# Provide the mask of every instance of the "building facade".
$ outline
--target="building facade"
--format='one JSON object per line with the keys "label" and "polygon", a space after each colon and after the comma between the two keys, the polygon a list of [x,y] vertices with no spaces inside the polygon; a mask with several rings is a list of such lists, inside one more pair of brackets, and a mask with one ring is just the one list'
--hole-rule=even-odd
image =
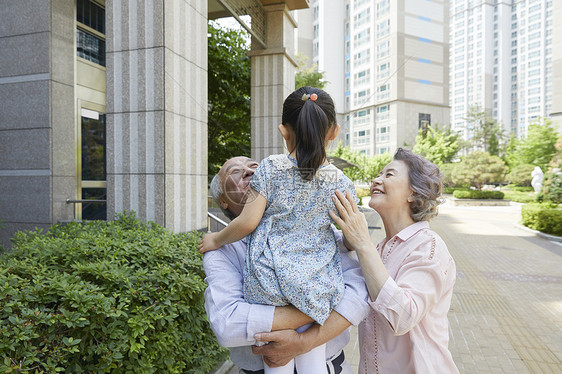
{"label": "building facade", "polygon": [[112,219],[119,213],[134,210],[141,219],[162,224],[175,232],[183,232],[207,227],[207,20],[214,17],[252,15],[252,26],[245,25],[253,35],[251,55],[252,73],[252,155],[258,160],[270,154],[283,152],[283,142],[276,129],[280,119],[283,99],[294,89],[295,22],[291,10],[309,6],[307,0],[221,0],[165,1],[63,0],[40,2],[23,0],[2,2],[3,22],[0,26],[0,237],[0,244],[9,246],[9,239],[15,231],[38,228],[46,229],[55,223],[75,220]]}
{"label": "building facade", "polygon": [[368,155],[391,153],[399,146],[412,147],[419,129],[434,124],[445,126],[449,124],[449,91],[448,2],[444,1],[382,0],[346,0],[336,4],[323,0],[312,0],[308,11],[313,13],[313,60],[326,75],[328,82],[327,91],[332,95],[341,114],[342,140],[352,149]]}
{"label": "building facade", "polygon": [[464,134],[465,139],[471,138],[473,129],[467,126],[465,119],[469,109],[475,105],[482,109],[503,126],[505,135],[525,136],[529,125],[540,117],[549,117],[553,111],[553,0],[528,0],[476,1],[452,0],[450,7],[450,27],[451,55],[450,70],[451,121],[454,129]]}

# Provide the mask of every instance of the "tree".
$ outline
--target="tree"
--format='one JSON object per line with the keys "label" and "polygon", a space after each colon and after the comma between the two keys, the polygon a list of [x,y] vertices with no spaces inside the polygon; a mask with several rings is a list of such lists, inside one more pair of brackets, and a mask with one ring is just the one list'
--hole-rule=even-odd
{"label": "tree", "polygon": [[481,151],[474,151],[454,167],[452,174],[453,184],[468,187],[473,186],[479,189],[485,184],[500,183],[504,181],[504,177],[508,169],[503,160],[497,156],[491,155],[487,152]]}
{"label": "tree", "polygon": [[437,125],[435,129],[431,126],[425,131],[420,128],[412,151],[425,157],[425,158],[439,166],[447,162],[451,162],[458,152],[459,148],[458,140],[459,135],[454,133],[449,129],[439,130]]}
{"label": "tree", "polygon": [[340,143],[336,149],[330,155],[341,158],[358,166],[356,167],[345,168],[343,171],[345,175],[353,181],[357,181],[369,183],[373,180],[388,163],[392,161],[392,156],[388,153],[379,155],[375,155],[368,157],[356,151],[352,151],[349,147],[345,147]]}
{"label": "tree", "polygon": [[521,164],[514,167],[506,177],[506,179],[509,183],[514,184],[518,186],[529,187],[531,186],[532,177],[531,173],[533,172],[535,166],[528,164]]}
{"label": "tree", "polygon": [[320,88],[318,89],[323,89],[327,83],[324,79],[324,72],[318,71],[318,67],[317,64],[314,64],[307,68],[308,59],[307,55],[300,54],[300,53],[296,55],[297,65],[297,71],[295,75],[295,87],[298,88],[306,86]]}
{"label": "tree", "polygon": [[552,126],[552,121],[548,119],[539,119],[529,126],[527,137],[521,140],[516,143],[514,151],[508,156],[508,160],[512,168],[521,164],[529,164],[540,167],[545,173],[550,162],[556,153],[556,149],[555,145],[559,136],[556,130]]}
{"label": "tree", "polygon": [[209,178],[216,174],[224,162],[233,156],[250,156],[251,147],[250,142],[251,131],[250,84],[250,73],[251,65],[247,52],[249,48],[249,37],[245,31],[224,28],[214,22],[210,22],[208,28],[208,169]]}
{"label": "tree", "polygon": [[560,137],[559,137],[555,145],[556,150],[556,154],[555,155],[552,159],[549,164],[549,170],[550,172],[555,169],[562,169],[562,136]]}
{"label": "tree", "polygon": [[479,105],[474,105],[469,108],[465,118],[467,122],[469,130],[472,130],[473,135],[471,143],[473,148],[478,148],[482,146],[483,150],[493,155],[500,155],[500,145],[504,139],[504,135],[500,125],[492,118],[488,115],[487,111],[483,110]]}

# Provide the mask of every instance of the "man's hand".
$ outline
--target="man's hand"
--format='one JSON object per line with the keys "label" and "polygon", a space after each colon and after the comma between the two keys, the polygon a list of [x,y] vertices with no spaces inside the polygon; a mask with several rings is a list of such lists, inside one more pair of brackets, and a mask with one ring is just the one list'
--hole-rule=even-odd
{"label": "man's hand", "polygon": [[203,237],[198,245],[198,249],[201,254],[205,253],[206,252],[218,249],[221,245],[216,241],[218,233],[210,233],[203,236]]}
{"label": "man's hand", "polygon": [[273,332],[256,334],[255,339],[261,342],[268,342],[270,343],[262,346],[252,346],[253,353],[257,355],[262,355],[266,364],[270,367],[276,367],[283,366],[290,362],[294,357],[308,352],[310,349],[305,343],[301,335],[294,330],[281,330]]}

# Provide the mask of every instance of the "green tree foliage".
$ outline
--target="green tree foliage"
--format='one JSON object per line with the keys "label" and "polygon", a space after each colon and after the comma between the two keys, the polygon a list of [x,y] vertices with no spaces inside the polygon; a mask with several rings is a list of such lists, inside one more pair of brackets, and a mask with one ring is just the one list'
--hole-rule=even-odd
{"label": "green tree foliage", "polygon": [[562,171],[562,135],[555,144],[556,152],[555,156],[552,159],[549,164],[549,171],[552,172],[554,168],[555,169],[561,169]]}
{"label": "green tree foliage", "polygon": [[500,125],[492,118],[488,115],[487,111],[483,110],[479,105],[474,105],[469,108],[465,118],[469,129],[473,130],[473,135],[471,145],[474,148],[482,147],[487,152],[493,155],[500,155],[500,145],[503,141],[504,135]]}
{"label": "green tree foliage", "polygon": [[297,65],[297,70],[295,76],[295,87],[298,88],[306,86],[314,87],[318,88],[323,89],[327,83],[324,78],[324,72],[318,71],[318,67],[316,63],[308,67],[308,57],[300,53],[296,55]]}
{"label": "green tree foliage", "polygon": [[535,166],[528,164],[521,164],[514,167],[509,173],[506,177],[506,181],[517,186],[531,187],[532,178],[531,174]]}
{"label": "green tree foliage", "polygon": [[556,153],[555,145],[559,136],[557,132],[552,126],[552,121],[548,119],[539,119],[535,122],[530,124],[526,138],[516,142],[514,149],[507,157],[509,165],[513,168],[518,165],[525,164],[529,164],[540,167],[544,172],[547,171],[550,162]]}
{"label": "green tree foliage", "polygon": [[339,157],[348,161],[358,166],[358,167],[345,168],[343,171],[345,175],[349,177],[353,181],[357,181],[367,183],[369,184],[392,159],[392,156],[388,153],[380,155],[375,155],[368,157],[355,151],[351,151],[349,147],[345,147],[340,143],[336,149],[331,154],[331,156]]}
{"label": "green tree foliage", "polygon": [[479,189],[485,184],[499,183],[503,182],[506,173],[508,169],[503,160],[497,156],[491,155],[487,152],[481,151],[474,151],[454,167],[452,174],[452,179],[455,185],[468,187],[473,186]]}
{"label": "green tree foliage", "polygon": [[245,31],[224,28],[213,22],[209,22],[208,32],[208,174],[210,178],[217,173],[223,163],[230,158],[236,156],[250,156],[251,148],[250,140],[251,136],[250,78],[251,63],[247,53],[249,49],[248,36]]}
{"label": "green tree foliage", "polygon": [[537,198],[537,200],[542,201],[548,201],[557,204],[562,204],[562,173],[558,172],[559,173],[550,173],[545,175],[544,178],[541,190],[541,192]]}
{"label": "green tree foliage", "polygon": [[412,151],[425,157],[425,158],[439,166],[447,162],[451,162],[458,152],[459,148],[459,144],[458,141],[459,135],[452,132],[448,129],[440,130],[437,126],[434,128],[430,126],[426,131],[420,129],[416,137],[415,144]]}
{"label": "green tree foliage", "polygon": [[452,178],[453,171],[457,163],[445,163],[441,165],[440,164],[439,168],[443,176],[443,180],[442,180],[444,188],[452,187],[456,187],[456,186]]}

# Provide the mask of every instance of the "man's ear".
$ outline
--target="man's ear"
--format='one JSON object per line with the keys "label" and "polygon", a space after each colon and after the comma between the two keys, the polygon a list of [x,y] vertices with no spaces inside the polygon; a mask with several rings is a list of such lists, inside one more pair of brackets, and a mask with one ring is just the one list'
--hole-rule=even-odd
{"label": "man's ear", "polygon": [[228,210],[228,202],[226,201],[225,200],[222,195],[218,198],[218,203],[222,209],[227,210]]}
{"label": "man's ear", "polygon": [[334,140],[338,135],[341,129],[341,126],[338,124],[336,124],[332,129],[329,134],[328,137],[328,141]]}

